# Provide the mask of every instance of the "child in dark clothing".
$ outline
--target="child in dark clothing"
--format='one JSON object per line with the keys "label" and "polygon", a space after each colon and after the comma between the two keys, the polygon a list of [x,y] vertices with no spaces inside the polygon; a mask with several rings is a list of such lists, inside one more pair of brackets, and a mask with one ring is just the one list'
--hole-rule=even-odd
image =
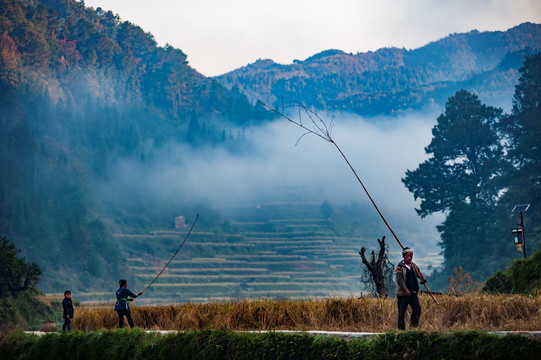
{"label": "child in dark clothing", "polygon": [[63,332],[64,331],[71,331],[71,319],[72,319],[74,315],[74,311],[71,297],[71,293],[68,289],[64,293],[64,298],[62,302],[63,310],[63,315],[64,323],[62,327]]}
{"label": "child in dark clothing", "polygon": [[[129,301],[131,301],[138,296],[142,295],[142,292],[135,294],[130,291],[127,287],[127,280],[119,280],[119,288],[116,293],[117,300],[114,309],[117,313],[119,318],[119,328],[123,328],[123,318],[125,315],[127,319],[131,329],[134,327],[129,306]],[[128,296],[133,298],[131,300]]]}

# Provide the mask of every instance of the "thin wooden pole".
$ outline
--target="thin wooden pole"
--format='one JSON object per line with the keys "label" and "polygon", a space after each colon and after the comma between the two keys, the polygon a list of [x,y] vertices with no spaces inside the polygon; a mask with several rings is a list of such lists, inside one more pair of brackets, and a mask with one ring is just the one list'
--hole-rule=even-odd
{"label": "thin wooden pole", "polygon": [[[258,102],[270,111],[275,113],[305,130],[307,132],[301,136],[302,137],[307,134],[313,134],[328,142],[332,143],[339,152],[353,173],[365,192],[374,207],[389,230],[403,251],[405,248],[389,224],[358,175],[353,167],[341,149],[331,136],[332,123],[328,125],[313,111],[309,110],[303,105],[294,102],[292,106],[299,107],[299,112],[302,108],[307,114],[313,127],[315,128],[311,128],[301,122],[299,113],[299,121],[296,121],[283,113],[273,108],[262,102]],[[425,282],[424,285],[433,300],[437,303],[436,299]],[[416,273],[419,278],[421,278],[420,274]]]}
{"label": "thin wooden pole", "polygon": [[189,231],[186,235],[184,239],[179,246],[176,251],[165,265],[152,281],[147,285],[141,293],[141,294],[145,292],[158,278],[165,270],[170,263],[180,250],[188,238],[192,231],[198,219],[199,215],[198,213]]}

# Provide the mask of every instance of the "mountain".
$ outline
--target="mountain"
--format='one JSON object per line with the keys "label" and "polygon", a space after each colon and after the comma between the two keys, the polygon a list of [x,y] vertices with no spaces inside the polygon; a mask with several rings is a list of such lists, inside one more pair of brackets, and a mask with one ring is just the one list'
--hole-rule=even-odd
{"label": "mountain", "polygon": [[253,103],[260,101],[273,106],[284,101],[296,101],[317,109],[333,111],[346,111],[368,116],[383,114],[389,115],[422,108],[433,103],[441,105],[459,89],[475,91],[485,103],[500,106],[512,98],[518,72],[525,55],[537,52],[541,49],[541,24],[525,23],[505,31],[481,32],[475,30],[467,33],[455,34],[413,50],[394,48],[384,48],[373,52],[349,54],[339,50],[327,50],[310,57],[303,61],[296,60],[290,65],[277,64],[271,60],[261,60],[214,78],[228,89],[237,89]]}
{"label": "mountain", "polygon": [[[162,226],[179,211],[193,212],[187,189],[168,201],[153,198],[148,192],[130,187],[111,177],[123,161],[133,161],[142,167],[131,178],[141,179],[162,155],[167,154],[170,143],[183,143],[187,148],[211,145],[233,147],[242,140],[236,129],[249,123],[269,119],[266,112],[249,104],[243,95],[229,90],[191,68],[184,53],[170,46],[159,47],[151,34],[107,11],[86,8],[83,1],[67,0],[2,0],[0,8],[0,205],[0,233],[15,243],[25,257],[39,265],[45,275],[41,286],[46,291],[68,288],[75,290],[88,286],[95,288],[106,286],[122,272],[125,260],[111,234],[113,228],[128,226],[141,228]],[[210,213],[205,216],[207,223],[214,221],[216,216]]]}

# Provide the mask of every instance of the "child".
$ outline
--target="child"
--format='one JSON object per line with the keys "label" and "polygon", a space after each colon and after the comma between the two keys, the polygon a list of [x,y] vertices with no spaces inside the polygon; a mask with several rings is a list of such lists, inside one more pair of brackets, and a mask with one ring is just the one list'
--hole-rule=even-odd
{"label": "child", "polygon": [[123,328],[123,317],[126,316],[131,329],[134,327],[128,302],[134,300],[127,297],[129,296],[135,298],[143,294],[141,293],[135,294],[130,291],[127,287],[127,280],[119,280],[119,288],[116,293],[117,300],[115,304],[114,310],[117,311],[119,319],[119,328]]}
{"label": "child", "polygon": [[71,294],[72,293],[68,290],[67,289],[64,293],[64,298],[62,302],[64,323],[62,327],[62,331],[66,331],[66,329],[71,332],[71,319],[72,319],[74,315],[74,311],[72,303]]}

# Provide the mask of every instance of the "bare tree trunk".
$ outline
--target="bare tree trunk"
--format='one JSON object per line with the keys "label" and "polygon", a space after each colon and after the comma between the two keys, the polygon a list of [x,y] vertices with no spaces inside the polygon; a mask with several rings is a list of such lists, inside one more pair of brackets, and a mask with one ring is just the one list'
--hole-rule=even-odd
{"label": "bare tree trunk", "polygon": [[370,279],[365,281],[371,281],[375,289],[376,294],[380,297],[387,297],[389,289],[386,283],[390,281],[388,280],[389,272],[389,265],[393,266],[388,262],[387,255],[387,251],[385,243],[385,236],[383,236],[381,240],[377,239],[379,246],[379,251],[377,257],[373,249],[372,251],[370,260],[367,259],[365,255],[366,251],[366,247],[362,247],[359,253],[363,263],[366,267],[367,271],[370,275]]}

